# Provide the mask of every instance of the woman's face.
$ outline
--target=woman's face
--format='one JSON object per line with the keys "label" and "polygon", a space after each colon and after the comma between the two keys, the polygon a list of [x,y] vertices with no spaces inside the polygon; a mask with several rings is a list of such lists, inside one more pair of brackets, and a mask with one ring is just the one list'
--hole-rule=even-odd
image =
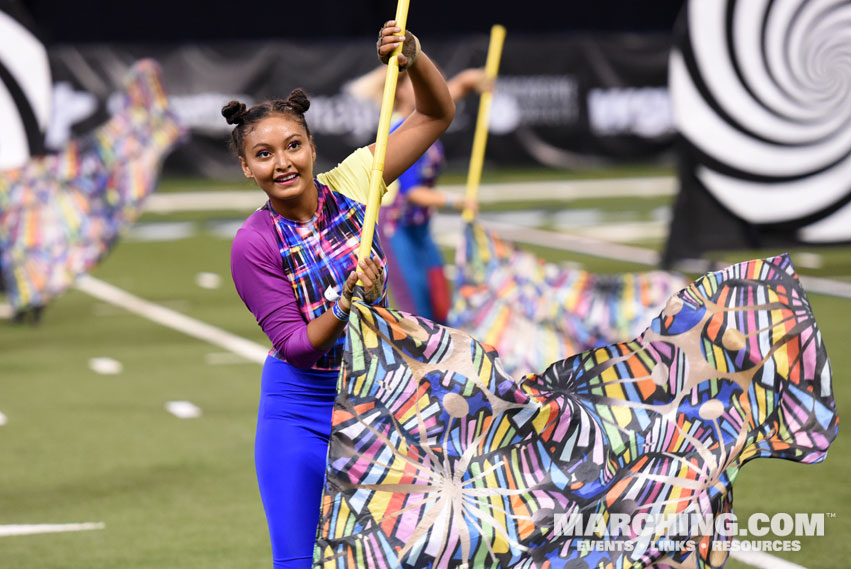
{"label": "woman's face", "polygon": [[303,204],[302,199],[313,196],[314,183],[313,178],[313,166],[316,156],[315,148],[303,126],[296,119],[284,114],[275,114],[266,117],[257,123],[245,136],[243,140],[244,157],[240,158],[245,176],[254,179],[260,188],[266,193],[277,210],[290,210]]}

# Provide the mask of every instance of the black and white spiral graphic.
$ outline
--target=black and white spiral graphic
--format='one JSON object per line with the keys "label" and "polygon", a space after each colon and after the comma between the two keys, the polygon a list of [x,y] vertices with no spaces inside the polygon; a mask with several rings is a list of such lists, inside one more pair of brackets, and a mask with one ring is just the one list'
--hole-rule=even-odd
{"label": "black and white spiral graphic", "polygon": [[22,21],[15,17],[15,2],[0,2],[0,170],[23,165],[32,154],[43,152],[43,134],[47,128],[50,119],[52,90],[50,69],[46,50],[43,44]]}
{"label": "black and white spiral graphic", "polygon": [[669,82],[676,125],[697,158],[691,175],[732,214],[752,225],[782,226],[794,232],[794,241],[811,243],[851,241],[851,17],[851,0],[689,0],[682,15],[685,32],[670,57]]}

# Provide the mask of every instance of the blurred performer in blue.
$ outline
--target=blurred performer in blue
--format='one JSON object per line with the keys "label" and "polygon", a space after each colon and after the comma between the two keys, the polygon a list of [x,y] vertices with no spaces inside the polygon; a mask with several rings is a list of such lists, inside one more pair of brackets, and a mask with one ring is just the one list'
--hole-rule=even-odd
{"label": "blurred performer in blue", "polygon": [[[384,248],[390,276],[389,285],[392,303],[399,309],[445,325],[451,302],[451,292],[444,271],[443,257],[431,234],[430,221],[437,207],[464,210],[465,202],[459,195],[437,189],[436,183],[445,163],[442,144],[437,140],[416,163],[399,177],[397,183],[390,186],[379,215],[379,232]],[[486,77],[483,69],[471,68],[460,72],[446,82],[455,103],[474,92],[483,92],[493,85]],[[365,98],[380,102],[385,69],[379,68],[349,84],[348,92],[357,98]],[[399,75],[395,100],[393,130],[413,111],[414,97],[412,85],[405,72]]]}

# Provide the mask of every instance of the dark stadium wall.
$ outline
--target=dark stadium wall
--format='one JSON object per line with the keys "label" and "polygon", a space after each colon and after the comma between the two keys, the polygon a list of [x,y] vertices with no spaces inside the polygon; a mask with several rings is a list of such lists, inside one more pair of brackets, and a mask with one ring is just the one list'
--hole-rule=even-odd
{"label": "dark stadium wall", "polygon": [[[196,2],[192,0],[147,0],[143,2],[118,2],[103,0],[72,2],[65,0],[24,0],[24,4],[51,42],[124,42],[149,41],[174,42],[209,40],[275,38],[279,39],[308,38],[312,41],[340,37],[371,36],[380,24],[395,14],[396,2],[391,0],[314,0],[304,3],[281,2],[248,4],[219,0]],[[528,33],[570,31],[670,31],[683,0],[655,0],[649,3],[630,0],[574,0],[526,2],[415,0],[410,4],[409,19],[411,27],[424,36],[456,35],[471,32],[486,32],[493,22],[507,25],[510,33]]]}
{"label": "dark stadium wall", "polygon": [[[379,24],[394,14],[396,2],[316,0],[296,7],[285,2],[260,11],[251,5],[212,0],[203,4],[181,0],[118,3],[105,1],[3,0],[28,17],[48,50],[53,78],[53,116],[47,133],[46,150],[59,147],[71,136],[82,134],[106,118],[109,100],[123,72],[138,58],[153,57],[163,65],[166,87],[192,132],[190,143],[167,160],[166,171],[212,176],[237,175],[221,166],[231,162],[225,151],[227,130],[217,110],[229,97],[241,97],[248,102],[286,94],[295,86],[305,87],[314,99],[310,119],[324,158],[331,165],[355,144],[365,144],[374,133],[376,109],[343,96],[342,84],[375,66],[372,38]],[[603,162],[658,160],[666,156],[671,142],[671,121],[665,83],[671,25],[682,0],[646,4],[617,0],[531,3],[522,10],[510,3],[428,1],[412,2],[408,20],[448,76],[466,67],[483,65],[489,28],[494,22],[507,24],[508,36],[492,120],[488,160],[501,166],[532,165],[572,168]],[[444,138],[450,165],[467,163],[477,103],[472,99],[461,103],[454,125]]]}

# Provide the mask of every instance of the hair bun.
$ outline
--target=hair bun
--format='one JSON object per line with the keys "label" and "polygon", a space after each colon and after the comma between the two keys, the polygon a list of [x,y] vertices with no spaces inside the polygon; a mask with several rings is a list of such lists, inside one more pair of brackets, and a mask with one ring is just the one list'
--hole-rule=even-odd
{"label": "hair bun", "polygon": [[290,94],[285,103],[298,113],[303,114],[310,108],[310,102],[306,93],[300,88],[295,88]]}
{"label": "hair bun", "polygon": [[238,125],[243,122],[243,118],[246,113],[246,104],[233,100],[222,107],[221,112],[228,124],[234,125]]}

